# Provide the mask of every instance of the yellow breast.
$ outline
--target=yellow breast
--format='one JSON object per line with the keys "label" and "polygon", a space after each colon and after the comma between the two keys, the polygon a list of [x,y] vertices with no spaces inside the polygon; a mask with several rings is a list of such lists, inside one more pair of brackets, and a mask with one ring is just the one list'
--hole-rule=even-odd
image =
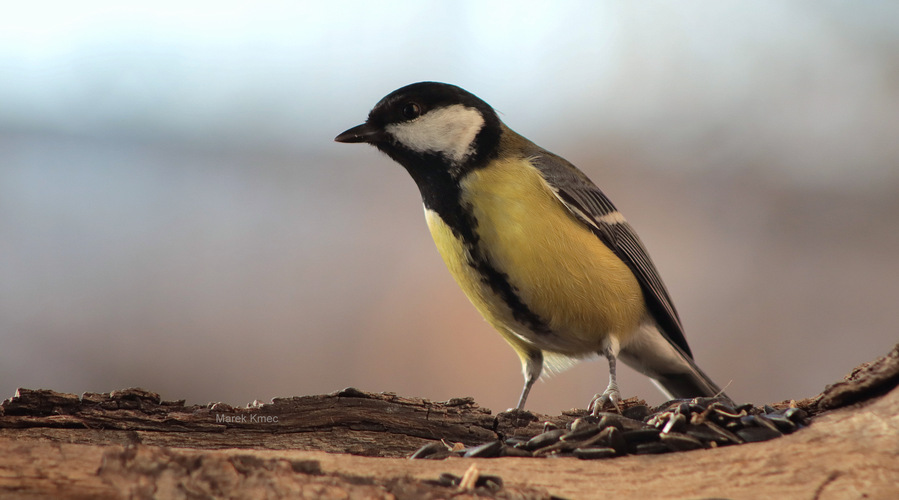
{"label": "yellow breast", "polygon": [[461,180],[462,204],[470,210],[477,223],[478,249],[496,269],[505,275],[521,300],[549,326],[551,333],[538,335],[514,321],[510,310],[469,264],[466,246],[456,238],[435,212],[427,213],[428,224],[435,242],[451,273],[480,313],[513,343],[509,331],[536,347],[548,351],[574,355],[597,351],[606,337],[611,335],[623,342],[638,326],[646,311],[639,284],[628,267],[557,199],[538,171],[525,160],[494,161],[489,167],[474,171]]}

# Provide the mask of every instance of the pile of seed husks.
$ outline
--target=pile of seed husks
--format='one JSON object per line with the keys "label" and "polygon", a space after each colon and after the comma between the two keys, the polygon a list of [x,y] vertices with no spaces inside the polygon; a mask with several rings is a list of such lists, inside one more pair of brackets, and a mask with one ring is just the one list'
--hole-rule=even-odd
{"label": "pile of seed husks", "polygon": [[759,408],[749,404],[734,406],[730,400],[719,398],[698,398],[691,400],[674,401],[651,412],[647,407],[632,408],[623,415],[615,413],[602,413],[577,419],[563,429],[547,423],[544,432],[528,439],[514,437],[495,440],[474,447],[450,446],[441,441],[425,445],[411,456],[416,459],[441,459],[453,456],[492,458],[497,457],[577,457],[583,459],[607,458],[629,454],[653,454],[709,448],[769,440],[792,432],[810,424],[808,414],[800,408],[775,409],[769,406]]}

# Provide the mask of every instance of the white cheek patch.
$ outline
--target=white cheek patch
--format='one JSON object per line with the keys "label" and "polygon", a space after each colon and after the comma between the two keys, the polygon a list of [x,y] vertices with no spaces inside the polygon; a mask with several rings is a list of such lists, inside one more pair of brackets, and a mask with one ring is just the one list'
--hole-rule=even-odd
{"label": "white cheek patch", "polygon": [[484,118],[478,110],[458,104],[443,108],[439,108],[429,112],[411,121],[388,125],[385,130],[394,137],[397,141],[413,151],[420,152],[440,153],[453,162],[460,163],[474,151],[473,141],[484,125]]}

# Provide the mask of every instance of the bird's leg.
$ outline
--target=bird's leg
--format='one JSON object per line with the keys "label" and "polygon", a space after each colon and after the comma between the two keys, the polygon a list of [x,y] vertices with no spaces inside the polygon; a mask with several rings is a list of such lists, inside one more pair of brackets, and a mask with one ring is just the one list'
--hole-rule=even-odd
{"label": "bird's leg", "polygon": [[523,370],[525,381],[523,389],[516,410],[524,410],[524,406],[532,386],[541,375],[543,366],[543,358],[542,351],[528,353],[527,358],[523,360]]}
{"label": "bird's leg", "polygon": [[609,372],[610,378],[609,385],[603,393],[594,395],[588,407],[588,411],[595,415],[602,411],[609,402],[620,414],[620,409],[618,404],[620,400],[620,393],[618,388],[616,375],[617,353],[613,346],[609,345],[604,348],[602,352],[609,362]]}

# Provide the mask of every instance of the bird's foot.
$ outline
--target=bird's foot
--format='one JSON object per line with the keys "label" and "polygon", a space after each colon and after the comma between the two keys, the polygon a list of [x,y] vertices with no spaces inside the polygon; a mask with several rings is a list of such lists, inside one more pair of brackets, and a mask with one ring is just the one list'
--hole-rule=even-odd
{"label": "bird's foot", "polygon": [[620,415],[621,411],[619,405],[620,399],[620,393],[617,387],[610,387],[601,394],[594,395],[589,404],[587,409],[594,416],[601,412],[611,403],[611,405]]}
{"label": "bird's foot", "polygon": [[505,414],[509,416],[516,417],[532,417],[536,420],[536,417],[533,412],[522,408],[515,407],[513,408],[509,408],[504,411],[499,412]]}

